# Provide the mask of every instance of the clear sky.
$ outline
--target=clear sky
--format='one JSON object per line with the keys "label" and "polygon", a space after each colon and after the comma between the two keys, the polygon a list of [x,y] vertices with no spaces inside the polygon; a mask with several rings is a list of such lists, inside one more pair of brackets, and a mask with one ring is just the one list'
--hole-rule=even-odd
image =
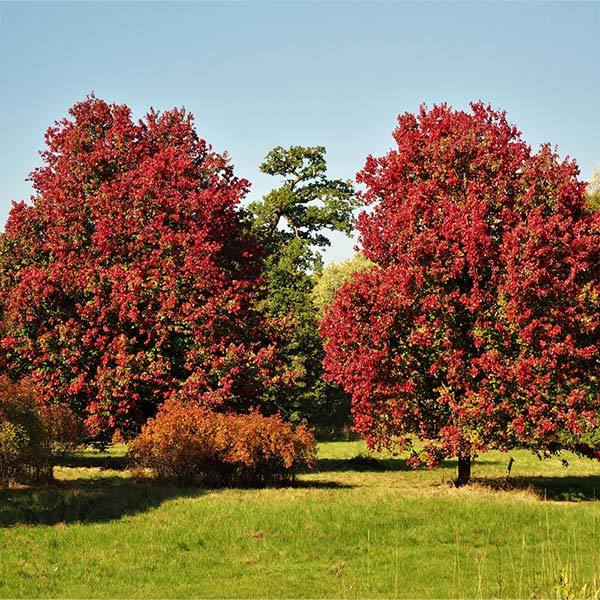
{"label": "clear sky", "polygon": [[[38,163],[45,129],[92,90],[105,100],[128,103],[139,117],[151,106],[160,109],[183,105],[195,114],[199,133],[218,150],[228,150],[239,174],[253,182],[252,197],[263,195],[275,183],[257,169],[267,151],[277,145],[326,145],[331,175],[352,178],[368,154],[382,154],[392,145],[391,135],[398,113],[417,110],[420,103],[446,102],[461,108],[478,98],[506,111],[534,147],[545,140],[558,145],[560,154],[575,157],[586,180],[600,159],[600,2],[526,3],[282,2],[183,3],[0,3],[0,224],[4,224],[12,199],[28,198],[31,190],[24,178]],[[352,254],[352,242],[336,236],[327,257],[336,260]]]}

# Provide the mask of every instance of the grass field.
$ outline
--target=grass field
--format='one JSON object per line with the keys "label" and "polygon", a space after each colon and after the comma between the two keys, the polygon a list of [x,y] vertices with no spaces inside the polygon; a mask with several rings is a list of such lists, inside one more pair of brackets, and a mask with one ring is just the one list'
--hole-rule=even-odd
{"label": "grass field", "polygon": [[511,479],[505,478],[508,456],[497,453],[483,454],[473,467],[475,484],[458,490],[451,485],[456,465],[450,462],[435,471],[408,471],[401,460],[366,457],[361,441],[321,443],[316,471],[299,477],[296,487],[275,489],[187,489],[135,481],[122,464],[123,447],[101,455],[89,451],[69,458],[56,471],[57,485],[43,489],[0,490],[0,596],[9,597],[365,597],[593,597],[600,592],[600,490],[600,464],[570,456],[568,468],[557,459],[542,461],[525,452],[515,452]]}

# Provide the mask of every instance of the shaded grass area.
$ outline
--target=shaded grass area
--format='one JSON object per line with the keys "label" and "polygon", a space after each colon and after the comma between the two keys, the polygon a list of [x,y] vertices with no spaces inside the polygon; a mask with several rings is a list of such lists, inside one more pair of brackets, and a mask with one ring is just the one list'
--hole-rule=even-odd
{"label": "shaded grass area", "polygon": [[104,477],[88,479],[82,478],[58,482],[54,485],[38,489],[26,488],[22,489],[0,490],[0,526],[4,527],[13,525],[24,524],[34,525],[38,524],[51,525],[79,522],[85,523],[104,522],[139,513],[159,506],[166,500],[179,497],[194,497],[203,493],[202,490],[184,489],[168,486],[137,482],[132,479],[108,474]]}
{"label": "shaded grass area", "polygon": [[0,491],[0,596],[5,597],[394,597],[556,597],[561,574],[569,573],[574,598],[600,588],[600,501],[600,465],[570,456],[567,469],[556,459],[541,461],[526,452],[515,452],[511,478],[506,477],[507,456],[496,452],[483,455],[473,466],[474,485],[458,490],[452,484],[456,465],[449,461],[435,471],[407,470],[402,459],[368,454],[360,441],[322,443],[315,472],[301,475],[296,485],[287,488],[202,490],[133,480],[123,462],[123,447],[104,454],[84,452],[68,458],[56,471],[57,484],[41,489],[13,489]]}
{"label": "shaded grass area", "polygon": [[486,486],[493,490],[504,491],[514,491],[519,490],[533,493],[540,499],[558,501],[595,501],[600,500],[600,475],[587,475],[582,476],[542,477],[508,477],[504,479],[498,478],[488,478],[480,477],[473,480],[473,484]]}
{"label": "shaded grass area", "polygon": [[87,453],[82,452],[75,454],[63,456],[58,459],[58,467],[81,468],[97,468],[103,470],[117,470],[121,471],[126,469],[127,465],[125,456],[103,453],[92,454],[91,451]]}

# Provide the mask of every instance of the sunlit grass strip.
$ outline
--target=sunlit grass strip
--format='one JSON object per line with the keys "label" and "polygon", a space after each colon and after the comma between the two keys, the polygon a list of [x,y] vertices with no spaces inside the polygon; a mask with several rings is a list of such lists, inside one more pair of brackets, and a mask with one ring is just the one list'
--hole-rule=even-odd
{"label": "sunlit grass strip", "polygon": [[88,460],[99,466],[98,456],[83,455],[58,470],[59,486],[43,490],[9,490],[0,496],[0,597],[229,597],[460,598],[595,597],[600,579],[600,502],[594,501],[600,487],[599,464],[570,456],[567,469],[557,460],[541,461],[526,452],[513,452],[512,489],[505,480],[508,457],[496,452],[481,456],[474,469],[475,485],[458,490],[452,486],[454,464],[434,471],[407,471],[401,461],[387,457],[366,458],[361,442],[322,443],[316,472],[300,476],[296,487],[210,490],[151,485],[131,479],[114,454],[104,471],[84,466]]}

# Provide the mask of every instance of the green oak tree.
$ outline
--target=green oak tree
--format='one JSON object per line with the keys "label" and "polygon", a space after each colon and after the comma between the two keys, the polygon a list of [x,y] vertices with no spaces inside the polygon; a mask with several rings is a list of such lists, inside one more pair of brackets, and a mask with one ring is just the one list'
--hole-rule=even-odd
{"label": "green oak tree", "polygon": [[262,172],[282,179],[281,184],[262,198],[249,206],[253,230],[265,249],[265,284],[267,288],[266,311],[279,326],[282,333],[282,348],[288,367],[295,375],[295,383],[291,389],[272,391],[263,402],[292,420],[306,419],[321,430],[337,429],[349,422],[349,398],[339,387],[325,382],[322,377],[322,344],[318,329],[318,312],[311,298],[316,276],[322,271],[322,252],[330,243],[327,232],[338,231],[350,235],[353,229],[353,211],[357,205],[352,182],[328,177],[324,146],[292,146],[288,148],[277,147],[268,153],[260,168]]}

